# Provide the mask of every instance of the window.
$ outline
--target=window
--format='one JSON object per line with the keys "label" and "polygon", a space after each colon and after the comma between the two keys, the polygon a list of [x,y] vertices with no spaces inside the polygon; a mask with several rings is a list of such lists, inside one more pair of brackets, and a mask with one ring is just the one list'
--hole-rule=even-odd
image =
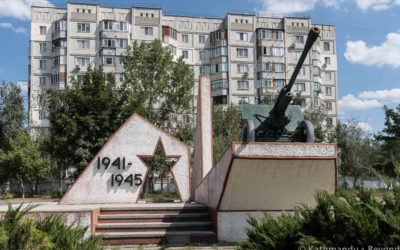
{"label": "window", "polygon": [[183,114],[182,117],[182,122],[185,123],[190,123],[190,118],[188,114]]}
{"label": "window", "polygon": [[90,41],[88,40],[77,40],[77,48],[80,49],[89,49],[90,47]]}
{"label": "window", "polygon": [[239,91],[241,89],[245,90],[249,89],[249,81],[238,81],[238,87]]}
{"label": "window", "polygon": [[54,59],[54,65],[58,65],[60,64],[65,65],[66,63],[66,58],[68,57],[64,56],[56,56]]}
{"label": "window", "polygon": [[200,60],[206,60],[206,51],[199,51],[199,54]]}
{"label": "window", "polygon": [[39,61],[40,67],[40,69],[46,69],[47,65],[45,64],[47,64],[46,60],[41,60]]}
{"label": "window", "polygon": [[321,84],[319,82],[315,82],[313,83],[314,87],[314,92],[320,92],[321,90]]}
{"label": "window", "polygon": [[261,87],[273,88],[273,80],[271,79],[261,79],[260,81],[259,79],[258,85],[259,89]]}
{"label": "window", "polygon": [[113,28],[113,22],[108,20],[105,20],[104,23],[104,29],[107,30],[112,30]]}
{"label": "window", "polygon": [[326,96],[331,96],[332,94],[332,88],[330,87],[326,87],[325,90],[326,94],[325,92]]}
{"label": "window", "polygon": [[76,60],[77,65],[85,67],[89,66],[90,62],[90,58],[81,57],[77,57]]}
{"label": "window", "polygon": [[125,22],[118,22],[117,25],[117,30],[122,31],[127,31],[128,29],[128,24]]}
{"label": "window", "polygon": [[239,41],[247,41],[248,39],[248,35],[247,33],[237,32],[236,35],[236,40]]}
{"label": "window", "polygon": [[115,45],[115,40],[113,39],[103,39],[103,47],[113,47],[114,49]]}
{"label": "window", "polygon": [[199,66],[199,74],[201,75],[205,75],[206,73],[206,68],[201,66],[200,68]]}
{"label": "window", "polygon": [[77,26],[77,32],[89,33],[90,31],[90,24],[88,23],[78,23]]}
{"label": "window", "polygon": [[248,71],[248,65],[244,64],[237,64],[237,72],[240,73],[247,73]]}
{"label": "window", "polygon": [[177,52],[175,51],[177,51],[175,46],[171,45],[168,45],[168,50],[174,55],[176,55]]}
{"label": "window", "polygon": [[303,92],[306,90],[305,87],[305,83],[296,83],[296,91]]}
{"label": "window", "polygon": [[319,67],[315,66],[313,66],[313,70],[311,71],[313,71],[313,75],[316,76],[320,76],[320,71]]}
{"label": "window", "polygon": [[333,118],[327,118],[327,125],[329,126],[333,126]]}
{"label": "window", "polygon": [[306,102],[305,98],[301,100],[301,102],[300,106],[303,108],[307,107],[306,106]]}
{"label": "window", "polygon": [[292,52],[293,54],[293,59],[300,59],[302,51],[294,51]]}
{"label": "window", "polygon": [[109,65],[113,64],[113,57],[111,56],[107,56],[103,58],[103,64],[105,64]]}
{"label": "window", "polygon": [[67,46],[67,40],[65,39],[60,39],[53,42],[54,47],[66,48]]}
{"label": "window", "polygon": [[281,63],[275,63],[275,72],[283,72],[284,70],[284,65]]}
{"label": "window", "polygon": [[80,83],[82,83],[84,78],[84,75],[77,75],[77,81]]}
{"label": "window", "polygon": [[171,28],[170,31],[170,37],[175,38],[176,36],[176,30]]}
{"label": "window", "polygon": [[142,30],[143,35],[147,35],[148,36],[153,35],[153,27],[143,27],[141,28]]}
{"label": "window", "polygon": [[52,77],[52,83],[54,84],[59,83],[60,78],[59,75],[60,74],[53,74]]}
{"label": "window", "polygon": [[47,33],[47,27],[45,26],[40,26],[40,34],[42,35],[46,35]]}
{"label": "window", "polygon": [[237,52],[237,56],[240,57],[248,57],[248,49],[239,49],[238,47]]}
{"label": "window", "polygon": [[330,57],[325,57],[324,59],[324,63],[327,65],[330,65]]}
{"label": "window", "polygon": [[304,36],[293,36],[293,43],[302,43],[303,45],[304,41]]}
{"label": "window", "polygon": [[123,82],[125,79],[125,73],[116,73],[115,76],[116,82]]}
{"label": "window", "polygon": [[229,83],[227,79],[221,79],[217,80],[213,80],[212,83],[212,89],[223,89],[221,88],[227,89],[229,87]]}
{"label": "window", "polygon": [[305,75],[305,67],[301,67],[299,71],[299,75]]}
{"label": "window", "polygon": [[128,42],[128,40],[126,39],[119,39],[119,48],[127,48]]}
{"label": "window", "polygon": [[268,72],[272,72],[272,63],[263,63],[263,70]]}
{"label": "window", "polygon": [[43,120],[47,119],[47,115],[45,110],[39,110],[39,120]]}
{"label": "window", "polygon": [[270,30],[260,30],[259,33],[259,38],[262,39],[272,39],[272,31]]}
{"label": "window", "polygon": [[318,107],[322,106],[322,102],[319,98],[315,97],[314,98],[314,107]]}
{"label": "window", "polygon": [[58,20],[60,21],[56,21],[54,24],[54,28],[55,32],[61,31],[62,30],[66,30],[67,28],[67,21],[65,20]]}
{"label": "window", "polygon": [[205,44],[206,41],[205,36],[201,35],[199,37],[199,43],[201,44]]}
{"label": "window", "polygon": [[249,97],[238,97],[238,104],[248,104],[249,102]]}
{"label": "window", "polygon": [[330,49],[330,43],[328,42],[324,42],[324,51],[329,51]]}
{"label": "window", "polygon": [[275,80],[276,86],[276,88],[283,88],[284,86],[284,80],[282,79],[277,79]]}
{"label": "window", "polygon": [[40,52],[43,52],[41,53],[46,52],[46,43],[40,43]]}
{"label": "window", "polygon": [[182,53],[183,57],[186,59],[188,59],[188,51],[187,50],[183,50]]}
{"label": "window", "polygon": [[333,109],[332,102],[326,102],[326,108],[328,111],[332,111]]}
{"label": "window", "polygon": [[184,43],[188,43],[188,35],[186,34],[182,34],[181,39],[182,37],[182,42]]}
{"label": "window", "polygon": [[217,48],[216,48],[211,51],[211,55],[214,57],[223,56],[228,55],[228,48],[226,47],[219,47]]}
{"label": "window", "polygon": [[263,47],[263,54],[268,56],[272,55],[270,54],[271,50],[270,47]]}
{"label": "window", "polygon": [[217,31],[212,33],[212,37],[214,41],[217,40],[221,40],[222,38],[222,32],[221,31]]}
{"label": "window", "polygon": [[331,72],[325,72],[325,80],[330,81],[331,79]]}
{"label": "window", "polygon": [[40,85],[46,85],[46,77],[39,77],[39,81]]}
{"label": "window", "polygon": [[283,32],[281,31],[274,31],[274,33],[273,33],[275,37],[275,40],[283,40]]}
{"label": "window", "polygon": [[312,52],[312,59],[314,59],[319,60],[320,58],[320,53],[318,51],[314,50]]}
{"label": "window", "polygon": [[272,50],[273,57],[274,56],[284,56],[284,48],[277,47],[273,47]]}
{"label": "window", "polygon": [[225,72],[229,71],[228,70],[228,64],[226,63],[221,63],[217,64],[213,64],[211,65],[212,69],[212,73]]}

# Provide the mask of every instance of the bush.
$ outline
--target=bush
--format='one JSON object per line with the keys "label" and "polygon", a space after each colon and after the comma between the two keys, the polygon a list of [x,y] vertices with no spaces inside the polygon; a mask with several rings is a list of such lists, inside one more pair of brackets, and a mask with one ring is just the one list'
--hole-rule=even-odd
{"label": "bush", "polygon": [[238,249],[297,249],[301,246],[308,250],[317,247],[354,247],[368,249],[368,246],[381,247],[400,246],[400,186],[392,180],[393,194],[384,194],[380,198],[375,197],[374,190],[360,188],[353,192],[340,192],[337,197],[326,192],[318,192],[315,196],[317,204],[315,208],[310,208],[304,205],[296,207],[293,214],[285,213],[275,218],[267,214],[259,221],[250,216],[248,222],[250,226],[247,230],[248,239],[238,243]]}
{"label": "bush", "polygon": [[5,215],[0,221],[0,249],[18,250],[21,249],[69,249],[80,249],[84,250],[101,249],[100,244],[101,237],[96,237],[84,239],[84,235],[87,229],[88,228],[80,228],[74,225],[68,226],[64,225],[62,215],[51,215],[42,220],[35,220],[32,215],[28,215],[28,212],[36,206],[30,205],[22,209],[22,204],[15,209],[9,204],[8,212]]}

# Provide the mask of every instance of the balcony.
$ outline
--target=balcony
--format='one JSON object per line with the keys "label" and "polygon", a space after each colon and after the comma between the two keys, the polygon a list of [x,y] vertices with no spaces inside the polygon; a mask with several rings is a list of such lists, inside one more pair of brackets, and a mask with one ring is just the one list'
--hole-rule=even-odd
{"label": "balcony", "polygon": [[72,12],[71,15],[71,21],[95,21],[97,20],[97,16],[96,14],[82,13]]}
{"label": "balcony", "polygon": [[160,21],[160,19],[155,17],[146,17],[136,16],[135,19],[135,24],[144,25],[159,25]]}
{"label": "balcony", "polygon": [[67,31],[65,30],[62,30],[52,33],[52,40],[56,40],[62,38],[66,39],[67,37]]}

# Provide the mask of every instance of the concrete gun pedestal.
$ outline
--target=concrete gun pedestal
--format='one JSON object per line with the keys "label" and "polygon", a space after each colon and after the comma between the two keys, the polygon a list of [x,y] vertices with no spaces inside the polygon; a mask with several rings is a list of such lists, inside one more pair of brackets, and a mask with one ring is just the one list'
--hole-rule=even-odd
{"label": "concrete gun pedestal", "polygon": [[218,240],[235,242],[246,238],[245,229],[248,225],[246,221],[249,214],[260,218],[265,212],[277,215],[284,211],[293,211],[294,207],[302,203],[312,207],[315,203],[314,195],[317,190],[324,190],[332,194],[336,193],[337,181],[336,144],[298,143],[280,143],[256,142],[254,143],[233,143],[232,145],[196,188],[196,202],[207,205],[212,216],[214,228],[218,235]]}

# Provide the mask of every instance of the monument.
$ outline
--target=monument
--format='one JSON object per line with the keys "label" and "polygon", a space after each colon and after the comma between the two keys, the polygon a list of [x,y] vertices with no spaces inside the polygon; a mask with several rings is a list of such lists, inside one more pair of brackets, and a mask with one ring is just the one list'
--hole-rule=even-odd
{"label": "monument", "polygon": [[61,199],[59,204],[92,204],[99,203],[103,204],[118,203],[137,203],[148,173],[148,168],[142,158],[153,157],[158,144],[161,144],[166,157],[179,158],[171,168],[171,171],[181,202],[187,202],[190,198],[190,150],[188,146],[157,127],[139,115],[135,113],[115,132],[83,171],[70,188]]}
{"label": "monument", "polygon": [[315,205],[314,194],[316,190],[324,190],[330,193],[336,193],[337,181],[336,144],[314,143],[314,136],[312,123],[304,120],[299,106],[289,106],[293,96],[290,91],[303,62],[317,37],[319,32],[318,28],[313,27],[310,31],[305,47],[289,83],[282,89],[274,106],[262,105],[241,105],[242,118],[246,120],[243,135],[244,143],[233,143],[213,168],[209,171],[195,190],[195,202],[207,205],[212,216],[214,229],[217,233],[219,240],[234,242],[246,238],[245,228],[249,226],[246,221],[249,214],[261,218],[265,212],[274,215],[278,215],[284,211],[288,212],[293,211],[294,207],[301,203],[311,206]]}
{"label": "monument", "polygon": [[[314,194],[316,190],[324,190],[330,193],[336,193],[337,181],[336,144],[314,143],[313,129],[310,122],[304,121],[300,107],[289,106],[293,95],[290,91],[302,64],[318,35],[318,28],[313,28],[310,32],[305,48],[288,85],[282,89],[274,106],[250,105],[242,105],[242,118],[246,119],[243,137],[245,142],[233,142],[218,161],[213,167],[211,76],[201,76],[199,83],[199,88],[192,182],[191,189],[190,150],[188,146],[154,125],[144,118],[135,113],[113,134],[56,205],[50,203],[33,211],[39,216],[47,216],[52,213],[64,213],[67,224],[77,220],[79,225],[88,226],[87,235],[103,234],[103,242],[113,244],[129,244],[211,242],[217,240],[235,242],[246,237],[245,231],[248,215],[260,217],[266,212],[277,216],[283,211],[291,212],[298,203],[315,206]],[[149,170],[142,158],[154,157],[158,144],[162,147],[165,157],[178,159],[170,169],[181,203],[157,204],[137,204]]]}

